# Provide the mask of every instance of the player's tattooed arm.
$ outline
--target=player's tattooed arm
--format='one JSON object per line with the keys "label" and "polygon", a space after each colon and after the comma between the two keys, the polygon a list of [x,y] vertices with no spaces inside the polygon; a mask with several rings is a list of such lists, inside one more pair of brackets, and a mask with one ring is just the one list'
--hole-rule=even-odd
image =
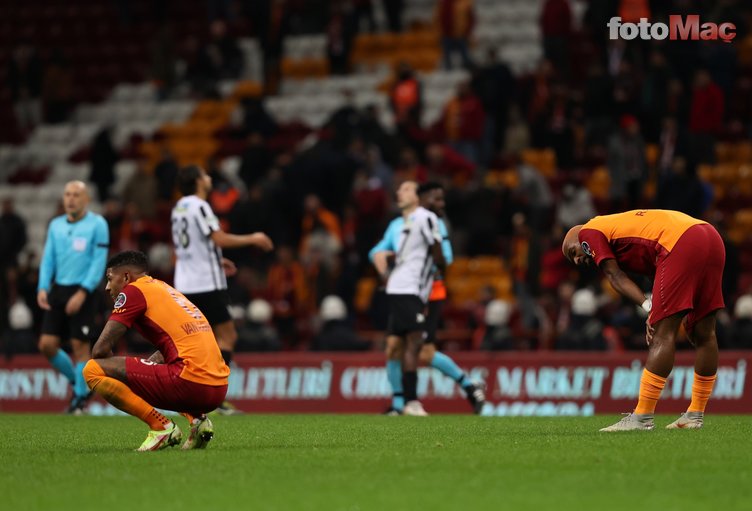
{"label": "player's tattooed arm", "polygon": [[108,358],[113,356],[113,350],[118,341],[121,339],[127,330],[127,327],[120,322],[109,320],[104,327],[102,332],[99,337],[92,350],[92,358]]}
{"label": "player's tattooed arm", "polygon": [[159,364],[163,364],[164,362],[164,358],[160,351],[156,351],[150,356],[148,360],[155,363]]}

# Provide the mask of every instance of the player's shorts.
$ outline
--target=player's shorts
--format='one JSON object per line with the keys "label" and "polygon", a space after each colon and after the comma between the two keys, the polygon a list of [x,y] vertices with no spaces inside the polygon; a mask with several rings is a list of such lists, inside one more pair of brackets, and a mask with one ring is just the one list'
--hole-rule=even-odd
{"label": "player's shorts", "polygon": [[683,311],[688,311],[686,322],[687,330],[691,331],[696,323],[711,313],[725,306],[722,293],[722,279],[725,262],[725,248],[719,233],[710,224],[699,224],[691,227],[680,237],[672,251],[658,262],[653,288],[652,309],[649,319],[651,324]]}
{"label": "player's shorts", "polygon": [[216,290],[210,292],[190,294],[184,294],[188,300],[196,306],[203,313],[210,325],[212,326],[227,322],[232,320],[231,316],[228,309],[230,302],[229,294],[227,290]]}
{"label": "player's shorts", "polygon": [[154,407],[197,415],[214,411],[224,400],[228,389],[228,385],[219,385],[215,386],[197,383],[184,379],[179,376],[183,368],[182,363],[158,364],[138,357],[126,357],[126,374],[128,387]]}
{"label": "player's shorts", "polygon": [[425,304],[417,295],[396,295],[388,295],[389,313],[387,331],[389,335],[403,336],[413,332],[420,332],[424,331],[426,327]]}
{"label": "player's shorts", "polygon": [[44,311],[41,330],[41,334],[57,336],[63,340],[75,339],[90,342],[94,337],[96,311],[95,296],[89,292],[78,313],[69,317],[65,312],[66,305],[71,296],[79,290],[81,286],[67,286],[53,285],[48,294],[48,302],[52,310]]}
{"label": "player's shorts", "polygon": [[438,329],[441,317],[441,312],[443,308],[444,300],[429,300],[428,305],[428,312],[425,326],[424,343],[435,343],[436,339],[436,333]]}

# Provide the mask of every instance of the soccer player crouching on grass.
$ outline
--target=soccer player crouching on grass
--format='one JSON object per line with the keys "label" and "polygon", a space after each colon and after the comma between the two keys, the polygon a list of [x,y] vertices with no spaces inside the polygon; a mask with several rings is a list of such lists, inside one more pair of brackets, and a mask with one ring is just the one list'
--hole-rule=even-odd
{"label": "soccer player crouching on grass", "polygon": [[[671,429],[699,429],[703,426],[704,411],[715,384],[718,361],[718,348],[715,330],[716,312],[724,307],[721,284],[725,260],[725,250],[721,237],[711,225],[682,213],[668,210],[637,210],[613,215],[598,216],[583,225],[572,227],[563,241],[562,250],[567,259],[579,266],[595,264],[601,269],[615,290],[649,312],[646,328],[646,338],[649,349],[647,361],[641,380],[637,408],[617,423],[600,430],[605,432],[636,430],[650,430],[654,428],[653,416],[659,397],[674,364],[675,342],[682,321],[686,321],[686,330],[696,351],[692,399],[687,411],[666,428]],[[654,277],[652,300],[645,297],[640,289],[621,269]]]}
{"label": "soccer player crouching on grass", "polygon": [[[230,369],[224,362],[209,324],[199,309],[172,287],[148,275],[148,260],[142,252],[127,251],[114,256],[106,265],[107,290],[114,301],[113,311],[92,351],[92,358],[84,368],[84,375],[90,388],[115,407],[142,420],[149,425],[150,431],[138,451],[153,451],[178,444],[182,438],[182,432],[174,422],[157,411],[155,407],[179,412],[190,421],[190,434],[182,449],[204,448],[213,435],[213,425],[205,414],[213,410],[223,402],[227,391]],[[149,359],[113,356],[113,349],[130,327],[134,327],[158,349]]]}

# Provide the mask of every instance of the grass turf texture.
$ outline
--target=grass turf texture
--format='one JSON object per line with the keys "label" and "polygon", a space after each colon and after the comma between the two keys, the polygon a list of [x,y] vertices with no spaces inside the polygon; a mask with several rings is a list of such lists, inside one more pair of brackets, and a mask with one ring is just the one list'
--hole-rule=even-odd
{"label": "grass turf texture", "polygon": [[[619,419],[614,416],[582,418],[491,418],[468,416],[433,416],[428,418],[299,415],[214,417],[216,436],[205,451],[182,452],[177,448],[151,453],[132,452],[146,436],[146,426],[130,417],[78,417],[39,415],[0,415],[0,493],[4,510],[57,509],[83,510],[180,509],[328,510],[457,509],[655,510],[718,509],[725,511],[752,509],[752,420],[743,416],[709,416],[702,431],[668,431],[662,428],[676,417],[659,416],[653,432],[600,433],[596,430]],[[177,419],[186,436],[185,419]]]}

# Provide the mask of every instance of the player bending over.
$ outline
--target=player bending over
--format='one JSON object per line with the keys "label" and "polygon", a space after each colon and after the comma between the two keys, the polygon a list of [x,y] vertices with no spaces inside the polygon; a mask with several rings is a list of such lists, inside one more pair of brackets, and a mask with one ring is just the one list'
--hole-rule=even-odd
{"label": "player bending over", "polygon": [[[113,311],[92,351],[92,358],[83,369],[88,386],[115,407],[142,420],[151,428],[139,451],[152,451],[179,444],[183,433],[174,422],[157,411],[155,407],[179,412],[190,421],[190,434],[182,449],[204,448],[213,435],[213,425],[206,415],[222,403],[227,392],[229,367],[225,364],[209,324],[199,309],[174,288],[148,275],[148,260],[142,252],[127,251],[114,256],[107,264],[106,289],[114,300]],[[113,356],[113,349],[131,326],[158,349],[149,359]]]}
{"label": "player bending over", "polygon": [[[690,340],[696,349],[695,368],[691,402],[686,412],[666,428],[671,429],[697,429],[702,427],[704,412],[715,382],[718,362],[718,348],[715,330],[716,312],[724,306],[721,284],[725,260],[725,250],[721,237],[711,225],[680,212],[664,210],[637,210],[613,215],[598,216],[583,225],[572,227],[563,241],[562,250],[567,259],[579,266],[597,264],[615,290],[649,312],[646,327],[646,338],[649,349],[647,361],[641,380],[637,407],[620,421],[600,431],[650,430],[654,428],[654,411],[662,390],[673,367],[676,338],[683,320]],[[641,290],[626,274],[624,270],[654,277],[652,301],[644,296]]]}

